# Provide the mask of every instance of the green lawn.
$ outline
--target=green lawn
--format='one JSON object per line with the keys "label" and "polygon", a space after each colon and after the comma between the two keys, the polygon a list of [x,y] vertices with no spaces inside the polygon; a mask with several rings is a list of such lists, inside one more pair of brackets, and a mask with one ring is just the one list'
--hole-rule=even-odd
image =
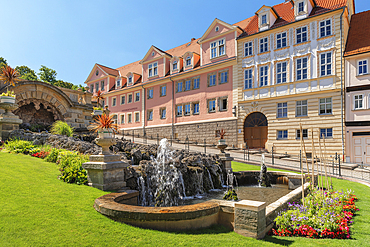
{"label": "green lawn", "polygon": [[[242,171],[255,170],[259,171],[260,170],[260,166],[248,164],[243,163],[239,162],[232,161],[232,168],[234,172]],[[268,171],[280,171],[287,172],[287,170],[271,168],[267,168]],[[296,173],[298,172],[293,172]]]}
{"label": "green lawn", "polygon": [[56,179],[59,173],[55,164],[45,162],[40,159],[23,155],[17,155],[0,152],[0,200],[1,204],[0,217],[0,246],[143,246],[147,245],[154,246],[274,246],[282,245],[301,246],[325,246],[329,245],[336,246],[368,246],[370,242],[370,236],[368,232],[370,228],[370,210],[367,206],[370,202],[370,189],[366,186],[351,182],[339,180],[334,180],[334,187],[339,188],[353,188],[359,198],[358,204],[360,210],[353,227],[353,233],[354,240],[316,240],[300,238],[267,237],[263,240],[250,239],[229,231],[219,225],[208,229],[179,233],[173,233],[142,229],[115,222],[96,212],[93,207],[94,200],[106,193],[91,187],[67,184]]}

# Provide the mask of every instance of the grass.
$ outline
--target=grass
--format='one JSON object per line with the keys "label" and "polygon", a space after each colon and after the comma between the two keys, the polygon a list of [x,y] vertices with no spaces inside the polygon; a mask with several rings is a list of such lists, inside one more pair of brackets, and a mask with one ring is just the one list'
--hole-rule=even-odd
{"label": "grass", "polygon": [[96,212],[93,207],[93,203],[96,198],[107,193],[91,187],[64,183],[57,179],[59,172],[56,165],[30,156],[11,154],[0,152],[0,200],[1,204],[0,217],[0,246],[152,246],[272,246],[286,245],[295,246],[367,246],[370,241],[370,224],[368,220],[370,216],[370,209],[366,206],[370,204],[370,195],[368,186],[347,181],[334,179],[333,183],[336,188],[353,188],[360,199],[357,204],[360,208],[359,215],[355,217],[353,228],[353,240],[317,240],[301,238],[267,237],[262,241],[244,237],[219,226],[215,226],[207,229],[173,233],[142,229],[113,221]]}
{"label": "grass", "polygon": [[[232,161],[232,169],[234,172],[243,171],[255,170],[259,171],[260,170],[260,166],[248,164],[243,163],[239,162]],[[268,172],[269,171],[272,171],[293,172],[291,171],[280,169],[271,168],[267,167]],[[294,172],[292,173],[296,173],[298,172]]]}

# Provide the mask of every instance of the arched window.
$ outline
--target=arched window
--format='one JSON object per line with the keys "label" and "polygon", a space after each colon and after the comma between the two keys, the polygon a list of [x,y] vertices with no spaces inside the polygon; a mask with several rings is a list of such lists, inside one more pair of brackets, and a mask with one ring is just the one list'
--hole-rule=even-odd
{"label": "arched window", "polygon": [[191,66],[191,58],[189,55],[186,59],[186,66]]}
{"label": "arched window", "polygon": [[178,61],[174,61],[173,64],[173,70],[177,70],[178,68]]}

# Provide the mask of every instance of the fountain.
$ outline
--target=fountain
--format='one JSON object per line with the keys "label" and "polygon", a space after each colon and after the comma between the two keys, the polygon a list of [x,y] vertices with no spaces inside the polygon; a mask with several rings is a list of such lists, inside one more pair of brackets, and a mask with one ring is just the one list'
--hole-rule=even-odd
{"label": "fountain", "polygon": [[259,186],[267,187],[271,187],[271,183],[267,173],[267,168],[265,164],[265,156],[263,153],[261,156],[261,168],[259,178]]}

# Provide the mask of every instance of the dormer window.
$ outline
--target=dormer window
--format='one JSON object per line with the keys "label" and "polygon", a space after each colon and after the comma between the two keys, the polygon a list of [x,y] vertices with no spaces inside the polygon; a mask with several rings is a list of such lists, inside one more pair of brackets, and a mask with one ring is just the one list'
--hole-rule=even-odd
{"label": "dormer window", "polygon": [[299,2],[298,5],[298,14],[302,13],[303,11],[304,13],[304,2]]}
{"label": "dormer window", "polygon": [[172,65],[173,65],[173,70],[177,70],[178,68],[178,61],[174,61]]}
{"label": "dormer window", "polygon": [[295,0],[294,3],[294,10],[295,18],[296,20],[300,20],[308,17],[310,13],[310,12],[315,6],[315,1],[303,0]]}
{"label": "dormer window", "polygon": [[261,18],[261,25],[263,25],[267,24],[267,15],[263,15]]}
{"label": "dormer window", "polygon": [[191,58],[189,55],[186,59],[186,66],[188,66],[186,67],[191,66]]}
{"label": "dormer window", "polygon": [[158,68],[158,63],[156,62],[148,65],[149,73],[149,77],[155,76],[158,75],[158,71],[157,66]]}
{"label": "dormer window", "polygon": [[116,82],[116,88],[120,88],[121,86],[121,82],[122,81],[118,80]]}
{"label": "dormer window", "polygon": [[128,84],[131,85],[133,83],[132,76],[129,76],[128,79]]}
{"label": "dormer window", "polygon": [[211,43],[211,58],[215,58],[220,56],[225,55],[225,39],[222,39]]}

